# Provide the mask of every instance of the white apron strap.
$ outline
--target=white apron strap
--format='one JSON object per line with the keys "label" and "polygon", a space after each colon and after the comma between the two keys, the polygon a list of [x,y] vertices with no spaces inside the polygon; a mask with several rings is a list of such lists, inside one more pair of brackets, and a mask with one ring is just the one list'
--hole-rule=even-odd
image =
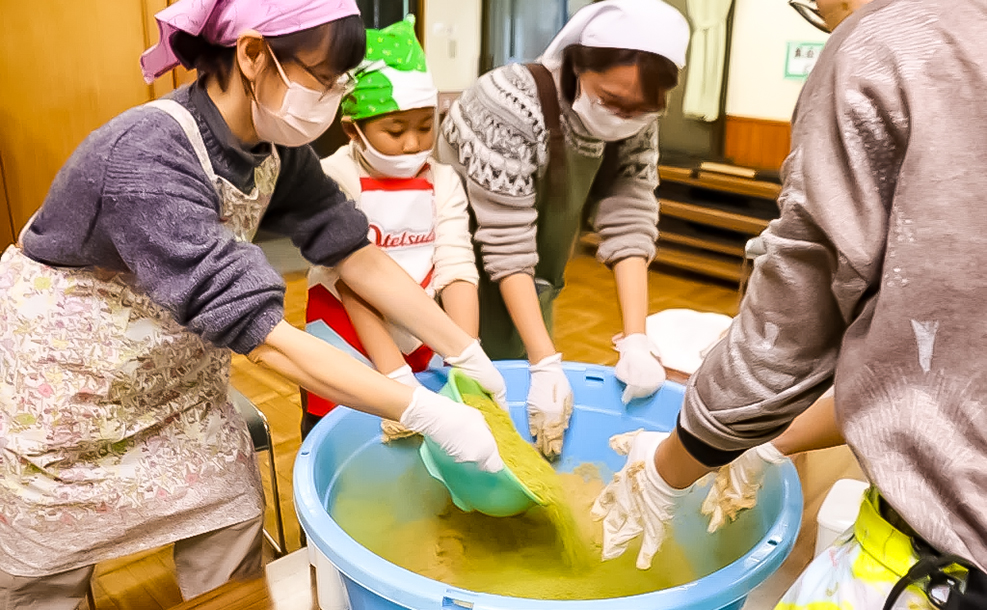
{"label": "white apron strap", "polygon": [[202,168],[211,182],[215,187],[217,180],[217,176],[214,171],[213,166],[207,152],[199,127],[191,113],[183,106],[174,100],[166,99],[158,99],[146,103],[145,105],[156,108],[172,116],[181,126],[193,148]]}

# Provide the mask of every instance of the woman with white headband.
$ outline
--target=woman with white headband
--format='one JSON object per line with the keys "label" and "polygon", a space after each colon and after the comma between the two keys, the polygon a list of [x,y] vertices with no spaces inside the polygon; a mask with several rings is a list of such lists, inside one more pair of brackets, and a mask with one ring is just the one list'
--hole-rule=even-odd
{"label": "woman with white headband", "polygon": [[141,58],[148,82],[181,64],[198,71],[199,81],[164,98],[125,112],[91,134],[61,170],[34,221],[0,259],[0,608],[74,609],[83,598],[95,563],[174,542],[179,586],[186,599],[259,569],[264,496],[246,425],[227,398],[231,352],[246,354],[312,391],[346,405],[395,420],[435,440],[458,459],[494,471],[503,467],[493,437],[477,410],[389,379],[284,321],[284,282],[251,240],[259,226],[290,236],[310,262],[334,267],[351,289],[396,323],[406,327],[497,395],[505,382],[475,341],[457,327],[400,267],[368,241],[367,220],[324,173],[310,143],[329,126],[348,84],[345,74],[363,61],[366,33],[354,0],[180,0],[157,15],[162,40]]}
{"label": "woman with white headband", "polygon": [[648,298],[647,268],[655,253],[658,210],[657,200],[658,118],[684,64],[689,37],[688,23],[677,10],[658,0],[606,0],[581,9],[554,39],[536,65],[506,65],[483,76],[454,104],[442,127],[439,149],[440,161],[454,165],[465,180],[476,225],[475,239],[483,271],[480,282],[480,335],[485,349],[496,359],[527,357],[531,364],[531,385],[528,397],[529,421],[541,451],[549,457],[559,454],[572,407],[572,393],[552,338],[552,306],[564,283],[564,272],[584,217],[594,212],[594,224],[602,239],[597,258],[614,269],[623,319],[623,333],[614,340],[620,357],[615,374],[625,383],[624,402],[652,395],[664,381],[664,372],[645,333]]}

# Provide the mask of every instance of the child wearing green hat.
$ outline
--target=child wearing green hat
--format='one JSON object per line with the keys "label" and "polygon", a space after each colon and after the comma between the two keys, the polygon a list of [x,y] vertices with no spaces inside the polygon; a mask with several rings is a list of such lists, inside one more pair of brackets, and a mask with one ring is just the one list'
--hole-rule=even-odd
{"label": "child wearing green hat", "polygon": [[[381,30],[367,30],[367,60],[357,69],[355,90],[342,103],[342,126],[351,141],[321,163],[326,172],[369,218],[370,240],[396,260],[430,294],[436,297],[453,320],[474,337],[478,335],[479,313],[477,290],[478,276],[470,234],[466,192],[453,168],[437,163],[431,156],[434,141],[437,92],[427,67],[423,50],[415,36],[413,16]],[[306,330],[367,363],[392,378],[409,385],[419,385],[413,373],[426,369],[434,353],[415,337],[389,323],[339,281],[333,269],[316,266],[310,271]],[[307,395],[303,435],[336,405],[316,395]]]}

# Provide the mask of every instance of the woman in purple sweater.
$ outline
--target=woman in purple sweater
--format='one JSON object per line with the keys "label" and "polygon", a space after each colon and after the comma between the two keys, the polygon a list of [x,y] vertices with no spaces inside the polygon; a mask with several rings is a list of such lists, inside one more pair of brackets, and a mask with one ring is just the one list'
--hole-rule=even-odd
{"label": "woman in purple sweater", "polygon": [[456,326],[402,269],[368,242],[368,221],[326,176],[309,144],[329,126],[348,83],[345,74],[364,58],[364,29],[354,0],[180,0],[158,15],[162,41],[141,57],[148,82],[181,63],[198,71],[199,81],[163,99],[127,111],[90,135],[60,171],[39,213],[0,261],[0,608],[72,609],[83,596],[95,563],[173,542],[181,593],[187,598],[259,569],[264,496],[246,426],[227,399],[231,352],[247,354],[322,397],[395,420],[434,439],[455,456],[494,472],[503,466],[492,436],[478,412],[422,389],[415,390],[381,375],[283,321],[285,284],[251,240],[259,226],[291,237],[308,261],[336,268],[345,283],[388,318],[410,330],[495,393],[503,392],[503,380],[476,342]]}

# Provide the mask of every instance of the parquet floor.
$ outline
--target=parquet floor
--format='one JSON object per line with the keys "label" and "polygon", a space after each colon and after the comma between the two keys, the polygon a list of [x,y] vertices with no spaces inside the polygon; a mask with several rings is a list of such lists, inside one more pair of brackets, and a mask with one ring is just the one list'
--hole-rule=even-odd
{"label": "parquet floor", "polygon": [[[613,365],[618,355],[611,349],[610,338],[620,330],[620,320],[612,274],[590,256],[580,255],[573,259],[568,270],[568,285],[558,300],[556,337],[557,347],[571,360]],[[293,508],[291,476],[294,457],[299,445],[300,400],[297,387],[270,371],[250,363],[245,357],[234,357],[232,384],[255,403],[267,416],[272,428],[283,511],[289,551],[299,548],[299,529]],[[170,549],[166,548],[101,564],[97,568],[95,584],[97,607],[101,610],[162,610],[182,602],[174,577]],[[770,608],[769,598],[775,599],[811,557],[815,526],[814,515],[826,491],[837,478],[859,475],[852,457],[844,448],[821,453],[801,462],[807,509],[803,536],[791,558],[776,579],[777,583],[763,591],[764,604],[750,604],[752,608]],[[733,315],[736,309],[737,297],[735,288],[709,283],[697,278],[653,272],[650,276],[650,312],[682,307]],[[303,327],[306,285],[303,273],[286,274],[287,284],[286,319],[298,327]],[[268,523],[273,523],[273,509],[268,507]]]}

